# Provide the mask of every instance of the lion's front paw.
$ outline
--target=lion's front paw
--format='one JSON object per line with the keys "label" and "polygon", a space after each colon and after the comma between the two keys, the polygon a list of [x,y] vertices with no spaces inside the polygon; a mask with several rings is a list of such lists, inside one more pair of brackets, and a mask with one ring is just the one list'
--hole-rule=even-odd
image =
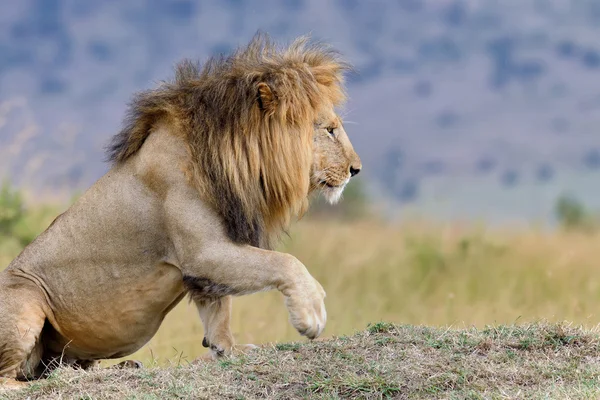
{"label": "lion's front paw", "polygon": [[139,361],[135,360],[126,360],[114,366],[117,368],[124,369],[138,369],[143,368],[143,364]]}
{"label": "lion's front paw", "polygon": [[312,282],[294,288],[285,293],[286,297],[286,304],[290,314],[290,321],[300,334],[310,339],[314,339],[320,335],[324,329],[327,317],[324,301],[325,296],[325,292],[322,287],[315,279],[311,277]]}
{"label": "lion's front paw", "polygon": [[243,354],[247,354],[253,350],[258,348],[258,346],[251,344],[237,344],[227,350],[216,348],[212,348],[211,345],[211,350],[198,358],[193,362],[195,363],[207,361],[212,361],[217,360],[225,356],[237,356]]}

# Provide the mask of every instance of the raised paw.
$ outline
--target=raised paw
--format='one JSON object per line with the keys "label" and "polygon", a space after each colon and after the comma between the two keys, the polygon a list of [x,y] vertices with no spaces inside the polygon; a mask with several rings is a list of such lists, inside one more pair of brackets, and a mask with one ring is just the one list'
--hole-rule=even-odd
{"label": "raised paw", "polygon": [[310,283],[297,286],[285,293],[286,297],[286,304],[290,314],[290,321],[300,334],[310,339],[314,339],[320,335],[325,327],[327,316],[324,302],[325,292],[322,287],[312,276]]}

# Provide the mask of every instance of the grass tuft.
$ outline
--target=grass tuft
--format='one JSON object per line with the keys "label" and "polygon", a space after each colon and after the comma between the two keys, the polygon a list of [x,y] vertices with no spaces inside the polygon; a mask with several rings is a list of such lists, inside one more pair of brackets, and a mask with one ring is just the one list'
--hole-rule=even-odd
{"label": "grass tuft", "polygon": [[275,349],[279,351],[293,351],[297,352],[301,347],[301,343],[279,343],[275,345]]}
{"label": "grass tuft", "polygon": [[394,324],[385,322],[378,322],[373,324],[369,324],[367,327],[367,331],[372,334],[383,333],[387,333],[392,332],[395,328]]}

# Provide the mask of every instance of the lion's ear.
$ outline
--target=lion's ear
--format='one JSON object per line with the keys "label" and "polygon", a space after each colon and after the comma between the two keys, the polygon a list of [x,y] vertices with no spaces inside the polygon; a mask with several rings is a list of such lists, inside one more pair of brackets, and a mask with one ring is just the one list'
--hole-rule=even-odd
{"label": "lion's ear", "polygon": [[275,95],[267,83],[262,82],[258,84],[258,98],[260,107],[265,113],[272,116],[275,112],[278,104],[277,99]]}

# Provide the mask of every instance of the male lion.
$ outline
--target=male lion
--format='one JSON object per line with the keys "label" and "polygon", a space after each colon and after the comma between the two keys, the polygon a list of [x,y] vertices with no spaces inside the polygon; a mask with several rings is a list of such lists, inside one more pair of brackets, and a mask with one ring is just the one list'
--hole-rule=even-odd
{"label": "male lion", "polygon": [[210,59],[203,68],[186,60],[177,66],[175,80],[135,96],[124,129],[114,137],[108,152],[113,167],[14,260],[0,275],[0,376],[8,383],[42,376],[50,361],[88,368],[98,360],[127,356],[142,347],[156,332],[167,313],[188,293],[197,307],[206,332],[203,343],[216,356],[230,353],[235,345],[229,326],[231,297],[277,288],[284,296],[293,326],[303,335],[315,339],[325,327],[324,289],[295,257],[270,250],[272,243],[293,218],[305,212],[308,194],[319,188],[331,202],[337,201],[350,178],[361,170],[361,164],[333,108],[344,101],[343,74],[347,67],[330,48],[300,38],[285,50],[277,49],[269,39],[258,34],[249,45],[230,56]]}

